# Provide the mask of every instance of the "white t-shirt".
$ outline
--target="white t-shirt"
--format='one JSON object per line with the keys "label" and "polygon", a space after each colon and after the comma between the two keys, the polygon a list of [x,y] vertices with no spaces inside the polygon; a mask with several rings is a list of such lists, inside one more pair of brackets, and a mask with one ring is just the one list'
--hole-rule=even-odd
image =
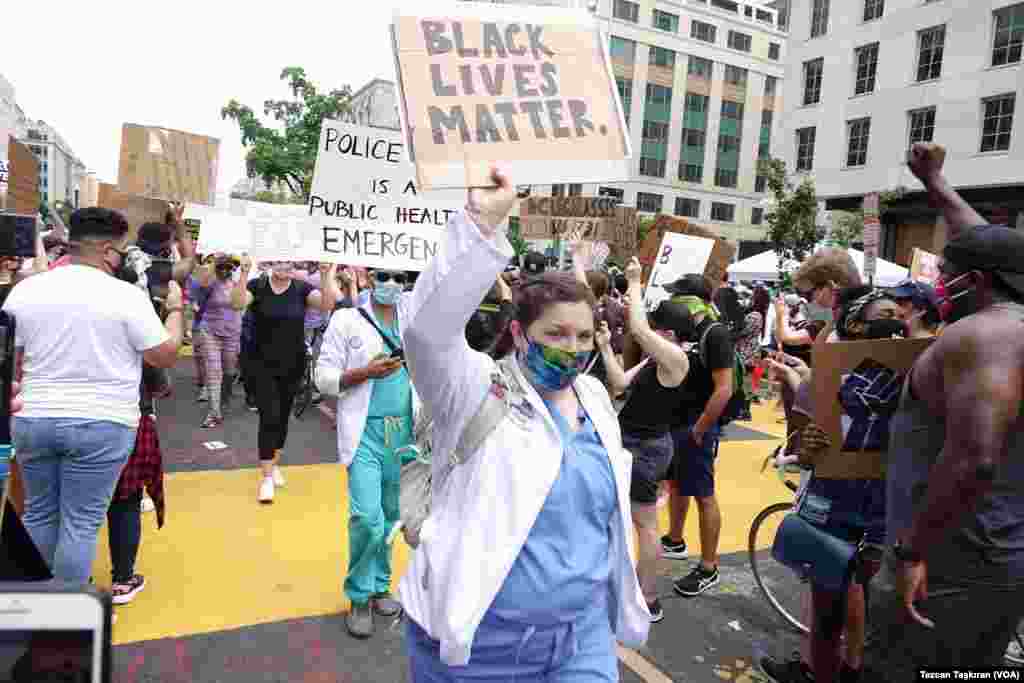
{"label": "white t-shirt", "polygon": [[140,416],[139,409],[142,353],[167,341],[169,337],[145,292],[90,266],[69,265],[30,277],[12,288],[3,309],[16,318],[15,346],[24,350],[22,396],[25,405],[19,416],[33,418],[74,418],[110,421],[137,429]]}

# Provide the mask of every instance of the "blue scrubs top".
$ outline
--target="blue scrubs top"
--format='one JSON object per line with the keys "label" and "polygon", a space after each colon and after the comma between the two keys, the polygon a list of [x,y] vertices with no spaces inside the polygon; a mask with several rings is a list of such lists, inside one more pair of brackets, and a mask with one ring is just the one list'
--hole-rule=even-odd
{"label": "blue scrubs top", "polygon": [[591,609],[606,609],[611,568],[610,563],[611,524],[617,508],[617,495],[614,476],[608,454],[585,411],[580,407],[578,415],[579,429],[573,434],[562,416],[550,403],[546,403],[560,431],[563,445],[562,462],[559,474],[516,561],[484,619],[483,627],[496,622],[510,622],[540,626],[574,622]]}
{"label": "blue scrubs top", "polygon": [[[374,379],[372,389],[368,417],[372,418],[395,417],[412,417],[412,399],[410,377],[404,364],[399,370],[386,377]],[[401,348],[401,343],[397,318],[390,327],[385,327],[375,318],[378,325],[395,347]],[[389,352],[391,347],[384,343],[385,352]]]}

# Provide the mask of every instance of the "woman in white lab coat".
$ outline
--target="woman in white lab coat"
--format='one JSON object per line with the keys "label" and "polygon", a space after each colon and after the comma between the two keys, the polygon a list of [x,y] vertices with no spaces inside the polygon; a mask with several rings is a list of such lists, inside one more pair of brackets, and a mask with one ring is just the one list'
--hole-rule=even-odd
{"label": "woman in white lab coat", "polygon": [[522,284],[516,294],[517,312],[499,349],[509,352],[498,361],[468,348],[464,326],[513,254],[503,224],[516,196],[510,180],[496,170],[496,189],[472,190],[468,207],[450,220],[440,251],[416,283],[404,338],[407,362],[418,394],[434,420],[434,472],[439,473],[465,429],[490,392],[503,393],[493,380],[498,369],[512,387],[510,412],[468,459],[434,483],[431,513],[421,529],[420,542],[401,585],[401,597],[408,616],[407,639],[413,681],[497,680],[618,681],[615,640],[637,647],[646,640],[650,616],[641,593],[631,555],[632,537],[629,497],[632,458],[622,445],[617,418],[605,388],[595,379],[580,374],[594,349],[595,330],[592,294],[568,274],[550,273]]}

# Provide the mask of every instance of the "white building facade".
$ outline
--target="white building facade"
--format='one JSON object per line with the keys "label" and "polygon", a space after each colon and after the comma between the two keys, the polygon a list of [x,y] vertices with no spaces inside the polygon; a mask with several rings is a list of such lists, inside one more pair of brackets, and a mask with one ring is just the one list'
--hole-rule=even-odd
{"label": "white building facade", "polygon": [[948,180],[991,220],[1015,224],[1024,211],[1024,139],[1015,110],[1023,95],[1024,73],[1021,68],[1024,39],[1024,1],[1011,0],[792,0],[782,134],[775,153],[786,160],[789,171],[813,176],[819,197],[838,209],[857,207],[866,193],[906,187],[910,192],[884,216],[882,256],[907,266],[914,246],[937,252],[944,244],[944,230],[925,200],[921,186],[906,167],[906,153],[913,142],[937,142],[947,149],[945,169]]}
{"label": "white building facade", "polygon": [[350,108],[346,115],[342,117],[344,121],[355,124],[375,127],[398,131],[401,127],[398,109],[398,95],[395,83],[381,79],[374,79],[352,95],[349,104]]}
{"label": "white building facade", "polygon": [[66,141],[53,127],[40,120],[28,123],[25,135],[21,140],[36,156],[40,163],[40,198],[43,203],[52,204],[58,201],[68,202],[78,208],[80,201],[80,182],[87,172],[85,165],[77,158]]}

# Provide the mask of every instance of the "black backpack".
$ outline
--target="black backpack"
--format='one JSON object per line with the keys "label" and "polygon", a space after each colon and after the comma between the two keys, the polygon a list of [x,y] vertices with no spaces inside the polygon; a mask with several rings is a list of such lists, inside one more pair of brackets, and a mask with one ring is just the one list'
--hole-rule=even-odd
{"label": "black backpack", "polygon": [[[718,421],[719,425],[724,426],[734,421],[744,414],[747,403],[744,388],[746,370],[743,358],[735,348],[735,342],[733,345],[734,366],[733,371],[733,390],[731,398],[722,413]],[[708,333],[717,325],[729,328],[725,323],[716,322],[708,326],[702,335],[699,344],[699,356],[702,364],[708,368],[706,346]]]}

